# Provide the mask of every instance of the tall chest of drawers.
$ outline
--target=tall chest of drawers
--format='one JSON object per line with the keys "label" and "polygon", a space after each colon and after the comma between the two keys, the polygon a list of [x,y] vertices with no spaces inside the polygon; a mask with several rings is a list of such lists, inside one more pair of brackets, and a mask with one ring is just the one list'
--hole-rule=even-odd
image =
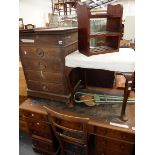
{"label": "tall chest of drawers", "polygon": [[70,95],[69,89],[66,80],[64,72],[65,64],[65,56],[72,52],[77,50],[78,41],[77,43],[78,37],[77,28],[55,28],[53,29],[41,29],[25,30],[21,30],[19,34],[19,43],[20,47],[19,48],[21,61],[22,63],[25,76],[28,89],[27,90],[28,95],[38,97],[50,99],[64,102],[68,102]]}

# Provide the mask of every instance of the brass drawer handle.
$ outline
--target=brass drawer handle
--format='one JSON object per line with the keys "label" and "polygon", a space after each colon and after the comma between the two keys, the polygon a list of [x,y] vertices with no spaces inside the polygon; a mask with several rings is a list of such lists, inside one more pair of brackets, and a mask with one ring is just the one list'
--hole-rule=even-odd
{"label": "brass drawer handle", "polygon": [[39,67],[41,70],[46,68],[46,66],[40,62],[39,63]]}
{"label": "brass drawer handle", "polygon": [[38,122],[35,124],[40,125],[40,123]]}
{"label": "brass drawer handle", "polygon": [[38,57],[43,57],[44,55],[44,51],[42,49],[38,48],[37,47],[36,52]]}

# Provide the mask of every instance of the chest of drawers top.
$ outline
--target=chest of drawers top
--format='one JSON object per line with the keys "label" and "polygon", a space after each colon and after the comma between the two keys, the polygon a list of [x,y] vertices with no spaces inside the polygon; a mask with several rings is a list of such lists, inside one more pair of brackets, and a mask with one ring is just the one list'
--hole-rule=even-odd
{"label": "chest of drawers top", "polygon": [[20,30],[19,33],[19,44],[22,45],[39,45],[56,46],[66,46],[74,43],[77,42],[77,29],[76,27],[74,28],[57,28],[47,29],[43,28],[39,29],[39,28],[28,30]]}

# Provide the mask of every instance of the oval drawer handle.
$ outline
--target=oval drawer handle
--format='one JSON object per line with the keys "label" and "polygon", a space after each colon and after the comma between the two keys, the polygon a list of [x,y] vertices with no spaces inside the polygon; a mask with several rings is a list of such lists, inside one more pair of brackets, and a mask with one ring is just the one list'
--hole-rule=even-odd
{"label": "oval drawer handle", "polygon": [[34,117],[34,114],[32,112],[31,116]]}
{"label": "oval drawer handle", "polygon": [[42,49],[38,48],[37,47],[36,52],[38,56],[39,57],[43,57],[44,55],[44,51]]}
{"label": "oval drawer handle", "polygon": [[40,123],[38,122],[35,124],[40,125]]}
{"label": "oval drawer handle", "polygon": [[40,62],[39,63],[39,68],[41,69],[45,69],[47,67],[45,65]]}

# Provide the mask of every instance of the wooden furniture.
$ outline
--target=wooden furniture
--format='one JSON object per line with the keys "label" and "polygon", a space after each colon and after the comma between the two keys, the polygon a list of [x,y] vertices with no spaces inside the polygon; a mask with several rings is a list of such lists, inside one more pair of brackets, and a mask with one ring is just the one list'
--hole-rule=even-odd
{"label": "wooden furniture", "polygon": [[68,11],[68,7],[69,9],[70,15],[72,11],[72,8],[76,9],[74,8],[76,8],[77,0],[58,0],[58,1],[52,4],[52,5],[53,10],[52,8],[53,12],[54,14],[56,10],[57,11],[58,11],[60,17],[61,11],[63,11],[64,15],[67,15]]}
{"label": "wooden furniture", "polygon": [[58,11],[60,17],[61,10],[62,12],[63,10],[65,16],[66,14],[66,5],[64,0],[58,0],[57,2],[53,3],[54,7],[53,9],[53,13],[55,13],[55,11]]}
{"label": "wooden furniture", "polygon": [[[86,56],[82,54],[78,51],[76,51],[66,56],[65,61],[66,69],[65,74],[66,72],[66,77],[70,77],[69,81],[70,87],[70,92],[72,92],[71,97],[72,101],[69,103],[73,106],[71,107],[75,106],[74,99],[75,88],[72,85],[72,79],[74,79],[69,76],[70,75],[73,69],[79,68],[83,70],[83,74],[84,78],[82,79],[81,80],[84,86],[83,88],[86,89],[87,92],[92,93],[97,93],[102,94],[107,93],[113,95],[115,95],[124,96],[121,113],[120,115],[120,119],[124,121],[127,121],[126,111],[127,101],[129,94],[132,89],[132,87],[134,80],[134,63],[135,53],[133,49],[125,48],[121,48],[119,52],[104,54],[96,55],[89,57]],[[105,70],[113,73],[108,73],[112,75],[110,76],[113,77],[114,82],[114,72],[118,72],[117,73],[125,76],[126,80],[126,82],[124,92],[119,92],[119,90],[117,94],[116,90],[113,91],[112,89],[108,90],[104,90],[100,84],[100,83],[95,87],[88,87],[91,86],[87,82],[90,77],[88,76],[92,76],[91,74],[87,74],[87,69],[92,69],[97,70],[95,69]],[[95,74],[92,78],[97,78],[97,76],[100,76],[102,72],[101,71],[99,75]],[[110,88],[112,88],[113,84],[112,84]],[[82,90],[80,89],[80,91],[84,91]],[[99,88],[96,87],[101,87]]]}
{"label": "wooden furniture", "polygon": [[[27,93],[26,89],[27,89],[26,83],[23,70],[23,69],[20,61],[19,64],[19,105],[23,103],[27,98]],[[28,133],[28,129],[27,124],[25,120],[22,116],[22,112],[20,110],[19,112],[19,126],[20,130],[26,132],[24,133]]]}
{"label": "wooden furniture", "polygon": [[20,31],[19,42],[19,49],[21,61],[23,68],[26,80],[27,86],[27,94],[30,96],[45,98],[63,102],[69,102],[70,94],[64,73],[65,63],[65,59],[64,61],[65,56],[77,49],[77,28],[54,28],[52,29],[40,29],[24,30]]}
{"label": "wooden furniture", "polygon": [[[114,107],[110,105],[102,105],[94,107],[88,107],[81,104],[77,105],[73,108],[69,108],[64,104],[59,103],[61,102],[54,102],[49,100],[41,99],[34,99],[30,98],[20,105],[20,109],[23,113],[23,114],[26,119],[28,125],[29,133],[31,137],[33,145],[33,150],[41,152],[44,154],[51,154],[59,149],[59,144],[53,134],[53,130],[50,130],[50,126],[48,116],[46,110],[43,106],[47,106],[56,111],[60,112],[65,115],[83,117],[89,118],[88,126],[87,131],[89,135],[88,148],[88,154],[91,155],[134,155],[135,141],[135,132],[133,127],[135,126],[134,121],[134,104],[127,105],[127,114],[129,118],[127,122],[121,122],[114,117],[115,115],[119,116],[120,110],[121,107]],[[116,123],[116,125],[124,125],[127,127],[118,127],[111,124],[112,123]],[[63,125],[68,125],[67,121],[62,121]],[[74,123],[69,124],[74,127]]]}
{"label": "wooden furniture", "polygon": [[[119,51],[119,47],[121,35],[122,27],[122,19],[123,9],[122,5],[118,4],[119,5],[110,5],[110,3],[107,7],[107,13],[99,13],[93,14],[90,12],[90,8],[91,9],[87,3],[84,3],[78,2],[77,7],[78,30],[78,43],[79,41],[78,47],[79,51],[84,54],[88,56],[93,55],[107,53]],[[91,32],[90,29],[90,19],[94,19],[97,18],[104,18],[107,20],[106,23],[106,29],[105,31],[97,32]],[[91,47],[90,42],[91,39],[99,39],[97,40],[97,44],[95,47]]]}
{"label": "wooden furniture", "polygon": [[[56,136],[59,141],[61,148],[61,155],[64,155],[66,151],[67,152],[74,154],[76,154],[78,153],[76,149],[74,148],[73,150],[72,146],[78,146],[77,150],[78,148],[83,148],[82,152],[79,154],[88,155],[88,141],[87,126],[89,119],[90,118],[87,118],[76,116],[67,115],[45,106],[44,107],[48,114],[48,119],[52,126],[52,128]],[[68,146],[67,147],[67,143],[71,144],[73,145]]]}

